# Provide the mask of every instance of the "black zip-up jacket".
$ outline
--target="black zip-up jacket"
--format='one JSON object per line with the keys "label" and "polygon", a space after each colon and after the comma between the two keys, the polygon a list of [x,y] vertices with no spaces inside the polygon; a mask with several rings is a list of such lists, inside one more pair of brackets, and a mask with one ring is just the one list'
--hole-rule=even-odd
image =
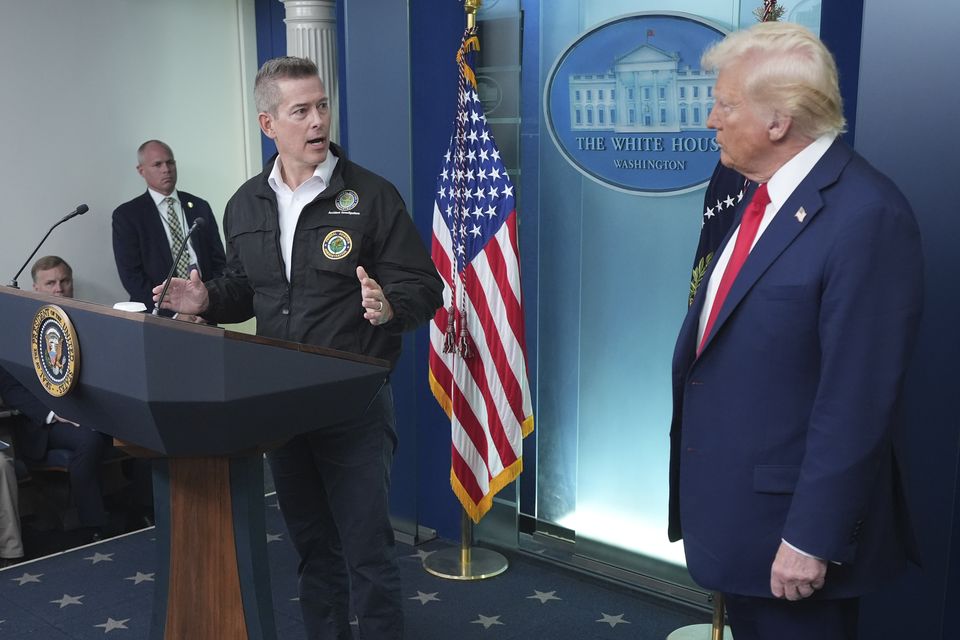
{"label": "black zip-up jacket", "polygon": [[[276,196],[267,181],[274,163],[270,161],[262,173],[243,184],[226,205],[223,230],[227,244],[227,266],[223,277],[206,283],[211,302],[203,317],[218,323],[240,322],[256,316],[258,335],[342,350],[388,360],[393,366],[401,351],[401,333],[431,319],[442,302],[442,282],[397,189],[385,179],[348,160],[341,148],[331,144],[331,151],[339,158],[327,188],[302,210],[296,226],[291,259],[291,278],[288,282],[281,254]],[[363,317],[360,284],[355,271],[359,264],[381,285],[395,315],[390,322],[375,327]]]}

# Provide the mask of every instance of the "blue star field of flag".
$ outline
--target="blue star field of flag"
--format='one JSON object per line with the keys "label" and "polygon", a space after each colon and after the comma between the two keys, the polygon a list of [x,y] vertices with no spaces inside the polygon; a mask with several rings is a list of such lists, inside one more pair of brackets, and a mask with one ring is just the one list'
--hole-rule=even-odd
{"label": "blue star field of flag", "polygon": [[743,200],[747,187],[746,180],[741,174],[718,163],[712,176],[705,194],[701,232],[692,271],[688,303],[692,304],[696,292],[717,250],[731,228],[735,219],[737,206]]}
{"label": "blue star field of flag", "polygon": [[[418,640],[470,640],[474,638],[525,639],[535,637],[553,640],[662,639],[679,626],[707,622],[708,614],[697,614],[647,598],[634,592],[568,571],[527,554],[509,554],[510,568],[494,579],[473,582],[441,579],[423,570],[422,560],[438,550],[448,548],[454,543],[440,539],[415,547],[398,543],[407,638]],[[156,572],[155,530],[152,528],[0,570],[0,638],[29,640],[148,639]],[[269,559],[278,640],[304,640],[296,592],[297,556],[289,540],[273,496],[266,497],[266,513]]]}
{"label": "blue star field of flag", "polygon": [[491,133],[477,91],[462,85],[459,91],[456,130],[451,138],[437,182],[436,202],[451,233],[457,258],[457,267],[460,272],[486,245],[515,207],[514,188]]}

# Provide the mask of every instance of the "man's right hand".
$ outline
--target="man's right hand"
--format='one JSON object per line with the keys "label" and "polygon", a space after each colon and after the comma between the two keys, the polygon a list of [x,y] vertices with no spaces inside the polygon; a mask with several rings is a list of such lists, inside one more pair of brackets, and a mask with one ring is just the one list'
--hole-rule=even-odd
{"label": "man's right hand", "polygon": [[[174,311],[181,314],[200,315],[209,307],[209,297],[206,287],[201,280],[197,270],[192,270],[189,279],[172,278],[161,306],[161,309]],[[156,304],[165,284],[161,283],[152,289],[154,303]]]}

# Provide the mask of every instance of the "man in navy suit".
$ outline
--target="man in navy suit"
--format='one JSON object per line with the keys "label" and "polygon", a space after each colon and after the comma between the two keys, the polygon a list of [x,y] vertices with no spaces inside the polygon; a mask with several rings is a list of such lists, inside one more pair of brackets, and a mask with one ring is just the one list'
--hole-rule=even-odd
{"label": "man in navy suit", "polygon": [[187,276],[193,268],[198,269],[203,281],[219,277],[225,267],[225,253],[216,222],[209,205],[206,201],[186,192],[176,190],[177,174],[176,163],[170,146],[158,140],[150,140],[139,146],[137,170],[144,179],[148,188],[144,194],[117,207],[113,214],[113,248],[119,276],[132,301],[142,302],[150,311],[153,307],[152,288],[166,279],[173,263],[174,254],[183,238],[197,219],[203,219],[206,223],[194,231],[180,265],[174,275]]}
{"label": "man in navy suit", "polygon": [[683,539],[689,572],[700,585],[723,593],[736,640],[855,639],[859,596],[900,572],[915,555],[894,440],[903,379],[914,343],[922,304],[922,253],[917,224],[908,203],[894,185],[837,137],[845,128],[834,60],[821,42],[805,28],[787,23],[762,23],[728,37],[704,54],[703,68],[718,70],[714,106],[707,124],[716,130],[723,164],[751,180],[730,231],[697,292],[680,331],[673,360],[674,411],[671,429],[670,538]]}

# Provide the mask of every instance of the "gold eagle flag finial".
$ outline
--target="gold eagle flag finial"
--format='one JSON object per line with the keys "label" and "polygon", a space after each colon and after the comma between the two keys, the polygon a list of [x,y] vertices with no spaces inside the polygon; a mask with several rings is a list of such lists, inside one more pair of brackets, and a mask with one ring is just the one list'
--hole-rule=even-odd
{"label": "gold eagle flag finial", "polygon": [[464,0],[464,9],[467,16],[467,29],[473,29],[476,24],[476,15],[482,4],[482,0]]}

